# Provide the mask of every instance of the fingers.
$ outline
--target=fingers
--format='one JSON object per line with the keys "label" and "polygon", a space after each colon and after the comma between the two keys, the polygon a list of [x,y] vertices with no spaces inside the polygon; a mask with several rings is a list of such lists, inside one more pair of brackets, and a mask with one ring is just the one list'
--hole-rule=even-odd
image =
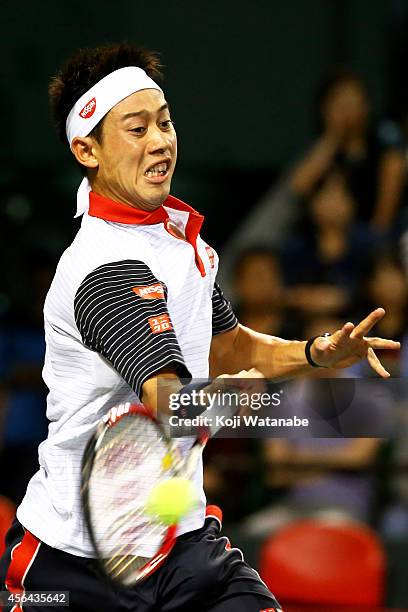
{"label": "fingers", "polygon": [[230,375],[226,374],[221,375],[212,381],[225,389],[235,389],[240,391],[249,393],[262,392],[264,391],[266,387],[265,376],[260,371],[255,368],[251,368],[248,370],[243,370],[235,374]]}
{"label": "fingers", "polygon": [[376,324],[380,320],[384,317],[386,311],[382,308],[378,308],[373,311],[364,319],[356,326],[352,333],[351,337],[358,338],[363,338]]}
{"label": "fingers", "polygon": [[251,379],[258,378],[265,378],[265,377],[260,371],[255,368],[251,368],[248,370],[243,370],[239,372],[236,376],[243,378],[247,378]]}
{"label": "fingers", "polygon": [[355,328],[353,323],[349,322],[344,324],[342,328],[330,336],[326,337],[318,338],[315,341],[319,350],[324,350],[330,344],[334,344],[337,346],[342,346],[348,339]]}
{"label": "fingers", "polygon": [[385,369],[376,355],[374,351],[370,346],[368,349],[367,355],[367,359],[370,365],[375,372],[380,376],[384,378],[388,378],[390,377],[390,373]]}
{"label": "fingers", "polygon": [[236,375],[238,378],[238,386],[242,392],[253,393],[259,393],[263,392],[266,388],[266,384],[265,377],[260,371],[255,368],[250,368],[248,371],[244,370],[240,372]]}
{"label": "fingers", "polygon": [[373,337],[364,337],[365,342],[374,349],[397,350],[401,348],[400,342],[395,341],[381,338]]}
{"label": "fingers", "polygon": [[218,376],[217,378],[222,379],[246,379],[265,378],[264,374],[255,368],[251,368],[248,370],[242,370],[234,374],[223,374]]}

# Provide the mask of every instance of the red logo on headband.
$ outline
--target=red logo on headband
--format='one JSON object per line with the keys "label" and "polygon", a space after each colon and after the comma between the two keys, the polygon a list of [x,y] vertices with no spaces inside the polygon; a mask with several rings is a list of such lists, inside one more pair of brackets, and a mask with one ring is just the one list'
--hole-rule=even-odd
{"label": "red logo on headband", "polygon": [[89,119],[94,113],[96,109],[96,100],[94,96],[88,103],[87,103],[79,113],[80,116],[85,119]]}

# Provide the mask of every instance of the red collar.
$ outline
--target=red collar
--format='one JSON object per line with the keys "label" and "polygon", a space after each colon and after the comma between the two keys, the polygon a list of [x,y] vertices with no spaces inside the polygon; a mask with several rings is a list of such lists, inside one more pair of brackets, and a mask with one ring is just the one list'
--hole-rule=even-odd
{"label": "red collar", "polygon": [[133,225],[151,225],[162,223],[166,226],[165,221],[169,219],[169,214],[165,207],[180,211],[188,212],[189,216],[185,229],[186,240],[191,244],[195,252],[197,266],[202,276],[205,276],[205,270],[201,259],[197,251],[196,241],[205,217],[201,215],[191,207],[179,199],[172,196],[168,196],[163,205],[151,212],[142,210],[125,204],[120,203],[90,191],[89,200],[90,201],[88,214],[91,216],[114,222]]}
{"label": "red collar", "polygon": [[176,210],[188,212],[192,216],[200,219],[202,224],[204,217],[184,202],[172,196],[168,196],[163,205],[151,212],[142,210],[129,205],[120,203],[95,193],[91,191],[89,195],[90,202],[88,214],[91,216],[98,217],[110,221],[127,224],[156,224],[165,221],[169,216],[164,207],[172,208]]}

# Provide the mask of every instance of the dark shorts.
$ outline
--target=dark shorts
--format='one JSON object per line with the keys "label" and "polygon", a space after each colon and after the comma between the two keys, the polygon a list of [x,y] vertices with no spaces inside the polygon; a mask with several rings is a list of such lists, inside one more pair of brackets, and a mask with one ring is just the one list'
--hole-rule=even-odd
{"label": "dark shorts", "polygon": [[[25,591],[69,591],[70,605],[57,609],[78,612],[243,612],[280,611],[280,606],[254,570],[244,562],[240,551],[230,547],[227,537],[220,537],[220,525],[215,519],[207,518],[205,525],[200,529],[181,536],[163,566],[139,586],[131,588],[117,588],[106,582],[99,572],[96,560],[72,555],[46,545],[24,530],[19,522],[15,521],[6,538],[7,549],[0,561],[0,583],[3,590],[9,585],[9,590],[18,589],[22,584]],[[53,608],[35,604],[24,604],[22,608],[15,607],[12,612],[52,612]],[[14,547],[12,563],[11,552]]]}

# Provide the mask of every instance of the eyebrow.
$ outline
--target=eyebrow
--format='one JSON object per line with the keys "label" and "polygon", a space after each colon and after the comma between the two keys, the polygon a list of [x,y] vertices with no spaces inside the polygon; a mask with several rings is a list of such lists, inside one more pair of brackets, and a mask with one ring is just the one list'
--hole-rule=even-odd
{"label": "eyebrow", "polygon": [[[127,113],[122,117],[122,121],[124,121],[131,118],[139,116],[143,114],[150,114],[150,111],[145,110],[147,109],[142,109],[142,110],[135,112],[131,112]],[[156,114],[157,114],[167,109],[169,110],[169,106],[168,103],[164,103],[156,112]]]}

